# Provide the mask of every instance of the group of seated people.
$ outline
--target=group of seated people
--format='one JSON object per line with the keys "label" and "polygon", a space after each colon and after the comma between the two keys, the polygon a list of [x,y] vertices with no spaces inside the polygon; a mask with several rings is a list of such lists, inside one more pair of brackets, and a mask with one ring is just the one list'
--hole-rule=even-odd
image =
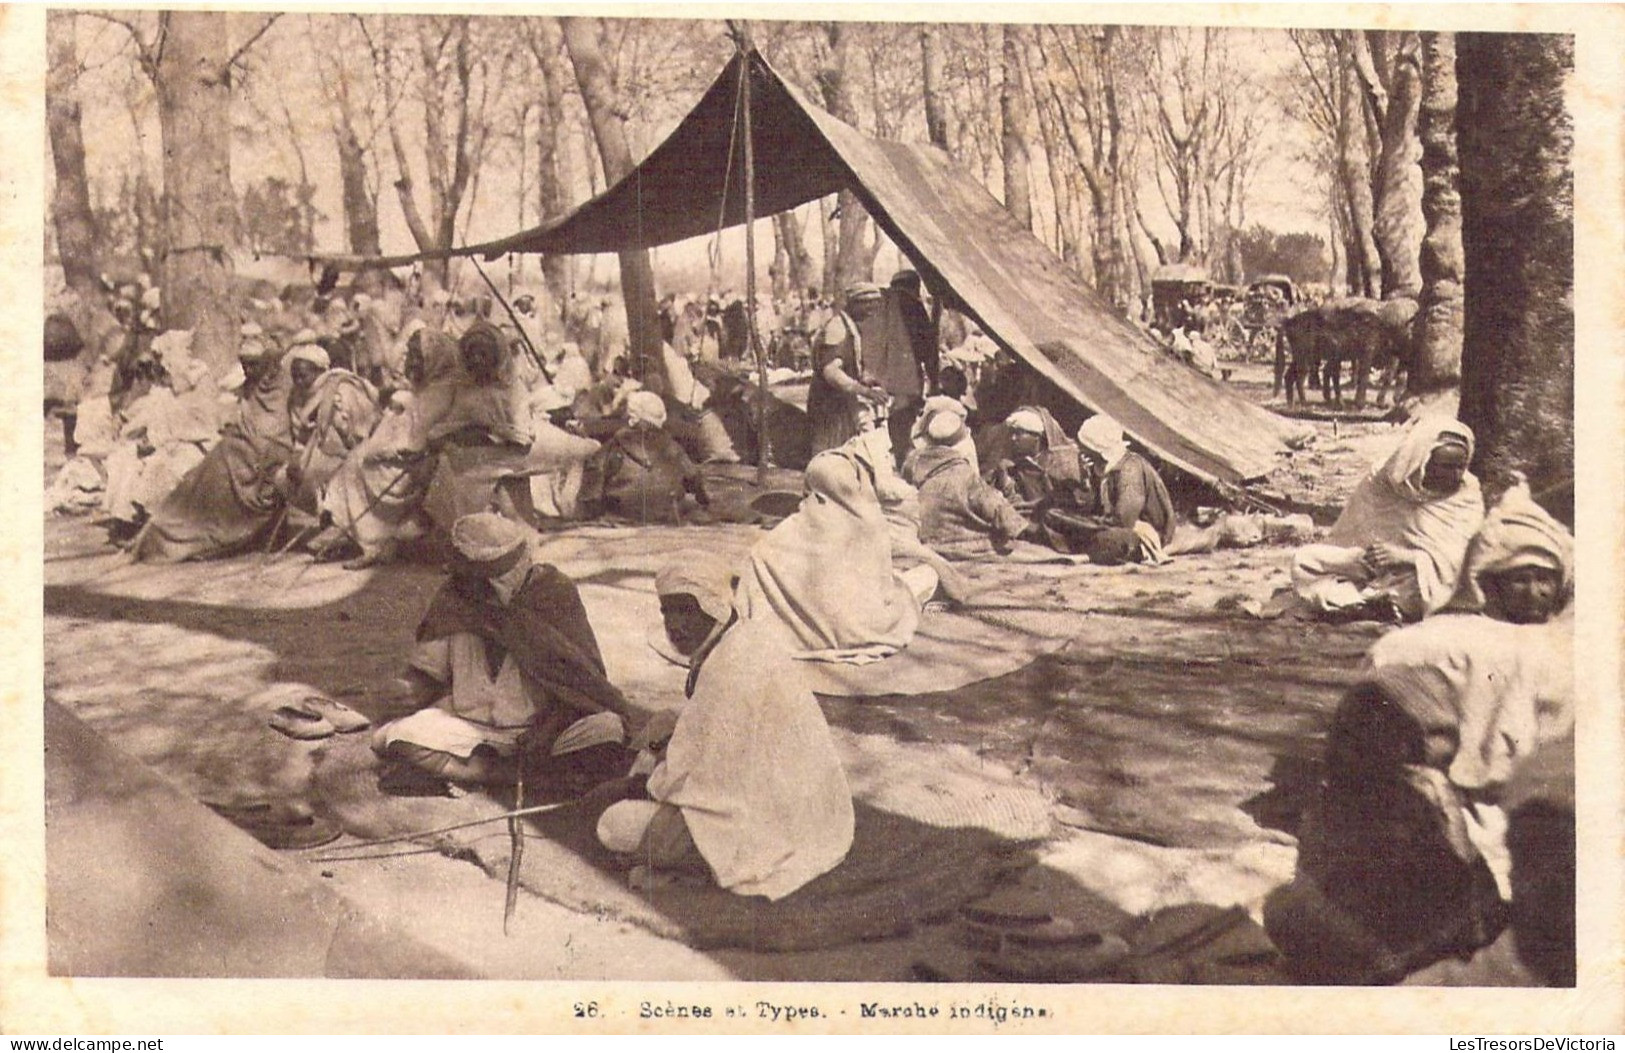
{"label": "group of seated people", "polygon": [[1430,982],[1572,984],[1574,975],[1573,540],[1571,533],[1532,499],[1527,484],[1519,480],[1485,513],[1477,480],[1467,470],[1474,436],[1456,421],[1424,419],[1414,424],[1395,453],[1360,484],[1325,543],[1299,550],[1293,568],[1297,592],[1317,610],[1376,611],[1381,618],[1412,622],[1379,638],[1369,652],[1366,670],[1339,705],[1328,731],[1321,788],[1301,831],[1298,878],[1270,900],[1265,916],[1272,935],[1308,981],[1342,983],[1392,982],[1431,966]]}
{"label": "group of seated people", "polygon": [[[179,560],[242,551],[293,509],[312,518],[317,554],[350,553],[354,567],[387,560],[431,520],[445,526],[455,553],[451,576],[420,623],[409,676],[412,713],[379,729],[374,747],[389,765],[433,779],[510,782],[526,763],[565,772],[578,789],[623,773],[637,746],[637,778],[601,816],[600,840],[648,868],[707,873],[723,888],[780,899],[841,862],[852,840],[851,794],[802,662],[875,662],[907,648],[931,599],[964,587],[950,560],[997,559],[1028,543],[1100,564],[1159,563],[1176,548],[1174,508],[1164,481],[1107,414],[1090,416],[1070,439],[1042,406],[1023,405],[971,436],[965,398],[950,369],[904,431],[872,425],[806,464],[801,504],[731,567],[696,553],[656,580],[669,643],[689,663],[687,706],[630,734],[638,715],[611,682],[575,584],[531,555],[531,524],[542,507],[613,511],[641,522],[676,522],[709,502],[702,476],[669,427],[667,399],[614,373],[570,402],[574,431],[555,424],[570,356],[535,370],[502,331],[476,320],[456,338],[425,324],[407,336],[406,388],[385,394],[304,338],[281,350],[255,333],[242,339],[239,377],[216,383],[181,333],[157,338],[144,388],[101,424],[81,413],[80,427],[104,432],[109,509],[141,524],[130,545],[137,560]],[[1272,932],[1299,960],[1323,963],[1322,979],[1389,979],[1449,953],[1477,950],[1562,884],[1562,838],[1520,832],[1520,820],[1562,812],[1549,758],[1573,737],[1568,606],[1573,592],[1572,536],[1516,485],[1487,513],[1471,464],[1475,436],[1458,421],[1424,417],[1358,486],[1324,541],[1298,549],[1291,566],[1295,594],[1314,613],[1412,623],[1381,638],[1330,726],[1324,784],[1304,834],[1298,900],[1278,903]]]}
{"label": "group of seated people", "polygon": [[77,511],[88,494],[107,515],[111,537],[143,561],[178,561],[231,555],[280,537],[283,523],[318,556],[361,569],[387,560],[433,525],[445,530],[460,515],[494,506],[522,521],[607,515],[647,524],[703,517],[709,498],[695,462],[666,426],[667,400],[630,378],[623,367],[596,379],[574,346],[565,345],[546,363],[524,357],[513,334],[475,319],[457,337],[419,322],[407,328],[399,387],[382,390],[366,377],[338,362],[310,330],[277,339],[253,324],[243,327],[233,374],[217,379],[194,351],[189,331],[165,331],[140,350],[135,369],[105,359],[89,374],[79,406],[78,447],[47,498],[54,507]]}
{"label": "group of seated people", "polygon": [[1045,408],[1025,405],[972,438],[967,426],[967,410],[961,401],[945,394],[929,397],[912,429],[913,448],[902,462],[902,477],[918,490],[920,540],[949,559],[993,558],[1011,553],[1017,543],[1029,543],[1105,565],[1163,561],[1178,525],[1168,489],[1148,459],[1130,449],[1120,424],[1105,413],[1086,418],[1072,443]]}
{"label": "group of seated people", "polygon": [[598,836],[605,847],[636,864],[639,883],[704,878],[734,893],[780,899],[842,862],[853,840],[852,798],[831,734],[798,661],[870,661],[907,645],[936,577],[897,575],[872,476],[855,450],[820,455],[809,469],[804,507],[762,538],[744,563],[732,566],[707,553],[687,553],[657,576],[661,616],[670,649],[688,668],[684,707],[645,718],[635,736],[627,733],[637,714],[607,677],[599,646],[576,586],[554,567],[534,560],[532,532],[497,512],[473,513],[455,521],[451,575],[433,599],[418,628],[405,685],[411,712],[379,728],[372,741],[389,786],[419,778],[479,783],[548,782],[580,794],[597,785]]}

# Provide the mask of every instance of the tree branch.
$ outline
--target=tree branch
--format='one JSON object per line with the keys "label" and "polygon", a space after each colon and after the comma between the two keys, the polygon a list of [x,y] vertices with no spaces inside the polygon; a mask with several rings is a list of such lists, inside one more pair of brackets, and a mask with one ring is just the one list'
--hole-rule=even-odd
{"label": "tree branch", "polygon": [[227,60],[223,66],[223,70],[228,70],[238,63],[245,55],[248,50],[281,18],[282,13],[271,13],[262,25]]}
{"label": "tree branch", "polygon": [[155,78],[158,59],[153,50],[153,46],[143,38],[138,26],[132,21],[105,12],[94,10],[81,10],[76,14],[106,22],[124,28],[136,49],[137,59],[144,72]]}

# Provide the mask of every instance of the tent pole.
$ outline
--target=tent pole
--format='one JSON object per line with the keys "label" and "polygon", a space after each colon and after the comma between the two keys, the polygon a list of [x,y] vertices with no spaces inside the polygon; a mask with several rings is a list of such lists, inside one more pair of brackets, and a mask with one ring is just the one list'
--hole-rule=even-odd
{"label": "tent pole", "polygon": [[765,488],[771,460],[771,449],[767,426],[769,390],[766,356],[758,335],[756,295],[754,165],[750,63],[750,47],[748,31],[742,23],[731,24],[741,56],[740,78],[741,131],[743,136],[744,188],[744,213],[746,240],[746,288],[747,342],[756,362],[758,377],[757,431],[758,445],[757,486]]}

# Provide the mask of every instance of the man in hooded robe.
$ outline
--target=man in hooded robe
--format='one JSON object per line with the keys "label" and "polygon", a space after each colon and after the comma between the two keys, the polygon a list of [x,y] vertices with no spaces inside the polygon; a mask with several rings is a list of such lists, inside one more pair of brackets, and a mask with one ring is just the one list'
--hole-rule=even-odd
{"label": "man in hooded robe", "polygon": [[646,799],[618,800],[603,813],[597,827],[601,844],[638,862],[645,878],[661,871],[707,872],[722,889],[778,901],[841,863],[853,843],[854,815],[850,790],[827,723],[796,662],[784,650],[782,638],[767,624],[737,618],[731,602],[732,568],[697,552],[658,574],[656,583],[666,634],[673,649],[688,662],[687,702],[674,719],[658,715],[639,736],[645,749],[639,763],[651,763]]}
{"label": "man in hooded robe", "polygon": [[293,438],[300,452],[288,469],[290,498],[295,507],[314,513],[318,508],[327,485],[351,451],[370,435],[381,417],[376,390],[369,382],[350,370],[331,367],[329,354],[316,343],[304,343],[293,346],[286,354],[294,390],[304,394],[295,405],[291,404]]}
{"label": "man in hooded robe", "polygon": [[162,365],[163,381],[126,407],[119,441],[107,457],[106,505],[109,516],[128,539],[150,510],[157,507],[187,473],[201,463],[219,435],[221,420],[219,391],[206,365],[190,355],[191,332],[170,330],[153,340],[153,351]]}
{"label": "man in hooded robe", "polygon": [[286,468],[296,453],[289,402],[305,395],[296,391],[280,354],[256,339],[244,339],[239,348],[239,362],[245,377],[233,415],[222,428],[219,441],[151,513],[151,517],[131,544],[131,557],[142,562],[174,562],[227,556],[250,547],[270,528],[285,505]]}
{"label": "man in hooded robe", "polygon": [[1094,478],[1095,508],[1102,529],[1077,532],[1072,536],[1078,551],[1088,556],[1091,562],[1106,565],[1164,561],[1163,548],[1172,541],[1177,524],[1171,498],[1158,472],[1144,457],[1130,450],[1119,422],[1105,414],[1096,414],[1084,421],[1077,434],[1079,446]]}
{"label": "man in hooded robe", "polygon": [[1448,417],[1427,417],[1412,423],[1396,450],[1362,480],[1324,541],[1298,549],[1292,565],[1293,583],[1299,597],[1314,611],[1342,616],[1414,621],[1445,607],[1454,594],[1468,545],[1484,517],[1480,484],[1469,470],[1475,438],[1468,427]]}
{"label": "man in hooded robe", "polygon": [[974,463],[975,450],[966,428],[964,406],[955,400],[941,395],[927,401],[917,446],[905,462],[902,474],[918,490],[920,510],[919,540],[950,559],[975,559],[1008,552],[1013,540],[1029,532],[1031,525],[999,491],[980,478]]}
{"label": "man in hooded robe", "polygon": [[799,510],[777,526],[752,549],[735,600],[742,619],[762,619],[786,635],[786,646],[796,658],[859,664],[879,660],[904,648],[913,638],[923,606],[940,583],[938,573],[927,564],[899,573],[893,570],[893,535],[876,490],[876,469],[856,452],[841,450],[821,452],[811,460],[803,476],[806,493]]}
{"label": "man in hooded robe", "polygon": [[475,321],[457,341],[461,369],[446,382],[425,390],[415,401],[415,427],[407,452],[438,458],[438,467],[425,505],[431,517],[446,531],[460,516],[497,508],[519,521],[528,521],[534,513],[527,483],[533,437],[528,393],[515,377],[508,361],[509,347],[498,331],[484,322]]}
{"label": "man in hooded robe", "polygon": [[[419,625],[407,677],[417,711],[378,729],[372,743],[375,753],[433,777],[471,783],[512,782],[522,764],[541,775],[560,766],[623,763],[625,698],[608,680],[598,644],[575,584],[552,565],[533,562],[530,551],[531,531],[493,512],[459,518],[452,530],[453,557],[450,576],[436,594]],[[606,768],[594,773],[609,778],[615,770]]]}
{"label": "man in hooded robe", "polygon": [[332,522],[335,536],[325,536],[312,545],[319,559],[339,559],[360,552],[345,564],[347,569],[364,569],[394,560],[400,542],[422,535],[419,514],[435,465],[415,443],[430,427],[423,417],[430,407],[444,403],[446,398],[425,398],[425,393],[453,385],[461,370],[456,342],[443,332],[420,325],[409,336],[402,366],[413,391],[395,393],[373,432],[349,451],[322,494],[321,509]]}

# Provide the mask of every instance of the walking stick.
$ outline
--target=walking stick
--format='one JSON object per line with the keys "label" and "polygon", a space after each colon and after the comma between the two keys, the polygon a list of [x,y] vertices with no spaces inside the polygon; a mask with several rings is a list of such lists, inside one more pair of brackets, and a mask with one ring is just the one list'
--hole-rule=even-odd
{"label": "walking stick", "polygon": [[[412,465],[407,465],[397,474],[385,488],[376,495],[355,519],[357,523],[372,513],[379,505],[412,471]],[[325,543],[320,550],[313,554],[313,560],[319,562],[333,547],[339,540],[346,539],[353,541],[359,546],[360,542],[350,527],[340,526],[340,538]]]}
{"label": "walking stick", "polygon": [[521,749],[517,757],[516,774],[515,807],[507,821],[511,849],[507,877],[503,923],[504,936],[508,936],[510,924],[516,910],[520,870],[524,849],[524,838],[518,811],[523,808],[525,751]]}

